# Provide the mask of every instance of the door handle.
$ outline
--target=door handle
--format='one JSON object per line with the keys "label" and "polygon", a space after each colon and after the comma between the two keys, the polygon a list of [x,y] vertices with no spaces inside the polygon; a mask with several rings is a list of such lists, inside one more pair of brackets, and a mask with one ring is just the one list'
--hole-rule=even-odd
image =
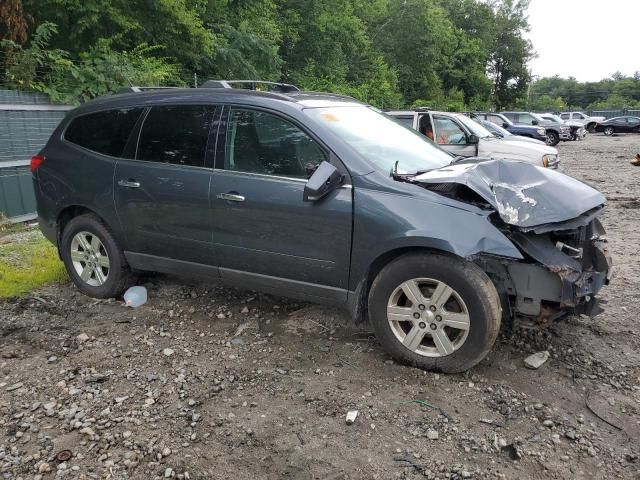
{"label": "door handle", "polygon": [[132,180],[119,180],[118,183],[119,186],[129,188],[138,188],[142,185],[140,183]]}
{"label": "door handle", "polygon": [[216,198],[223,200],[237,202],[243,202],[245,199],[245,197],[241,195],[229,193],[220,193],[216,195]]}

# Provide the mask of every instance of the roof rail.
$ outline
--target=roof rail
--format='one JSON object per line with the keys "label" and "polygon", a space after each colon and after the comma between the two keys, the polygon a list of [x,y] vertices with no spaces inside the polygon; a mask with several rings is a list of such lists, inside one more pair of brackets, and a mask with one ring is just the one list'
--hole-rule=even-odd
{"label": "roof rail", "polygon": [[268,91],[280,93],[286,93],[300,91],[298,87],[292,84],[255,80],[208,80],[201,85],[200,88],[225,88],[230,89],[234,88],[254,90],[260,90],[259,86],[265,86]]}
{"label": "roof rail", "polygon": [[122,93],[141,92],[154,90],[175,89],[181,87],[151,86],[132,86],[128,87],[124,87],[118,90],[116,93]]}

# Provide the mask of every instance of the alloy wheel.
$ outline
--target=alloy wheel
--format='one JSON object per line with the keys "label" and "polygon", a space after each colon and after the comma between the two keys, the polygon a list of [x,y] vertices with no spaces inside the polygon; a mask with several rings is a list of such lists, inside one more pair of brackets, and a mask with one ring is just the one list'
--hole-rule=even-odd
{"label": "alloy wheel", "polygon": [[470,317],[469,312],[460,294],[444,282],[428,278],[416,278],[404,282],[395,289],[389,299],[387,307],[387,318],[394,335],[405,347],[417,354],[429,357],[443,357],[451,354],[460,348],[466,341],[470,327]]}
{"label": "alloy wheel", "polygon": [[91,286],[102,286],[107,280],[110,268],[110,260],[105,247],[98,237],[94,234],[84,231],[80,231],[72,239],[70,248],[71,252],[71,260],[74,268],[79,277],[86,283]]}
{"label": "alloy wheel", "polygon": [[614,133],[614,129],[611,127],[606,127],[604,131],[605,135],[609,135],[609,136],[613,134]]}

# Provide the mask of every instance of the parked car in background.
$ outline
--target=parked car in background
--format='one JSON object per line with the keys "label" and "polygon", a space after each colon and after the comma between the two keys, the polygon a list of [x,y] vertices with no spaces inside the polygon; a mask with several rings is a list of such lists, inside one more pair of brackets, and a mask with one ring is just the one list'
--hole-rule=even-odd
{"label": "parked car in background", "polygon": [[564,123],[570,127],[571,140],[581,140],[587,135],[587,131],[582,123],[578,121],[564,120],[557,116],[551,113],[540,114],[542,118],[548,121],[562,123]]}
{"label": "parked car in background", "polygon": [[473,120],[477,122],[491,132],[495,136],[502,139],[510,141],[518,141],[532,143],[540,145],[542,144],[546,144],[546,142],[540,140],[536,140],[532,138],[513,134],[507,130],[487,120],[483,120],[477,117],[472,117]]}
{"label": "parked car in background", "polygon": [[603,116],[589,116],[582,112],[563,112],[559,115],[562,120],[567,121],[576,121],[580,122],[584,125],[588,132],[594,132],[596,124],[607,119]]}
{"label": "parked car in background", "polygon": [[505,129],[514,135],[532,138],[547,143],[547,138],[546,131],[543,127],[530,125],[515,124],[505,116],[500,113],[492,112],[475,112],[470,116],[480,118],[492,122],[492,123]]}
{"label": "parked car in background", "polygon": [[90,101],[69,113],[31,163],[40,227],[45,236],[57,247],[72,280],[81,292],[97,298],[117,297],[131,284],[133,271],[168,272],[345,308],[358,321],[370,321],[383,347],[398,361],[422,368],[451,372],[467,370],[485,357],[497,337],[503,316],[545,325],[568,314],[599,314],[596,295],[607,282],[610,265],[599,217],[606,199],[600,192],[566,175],[519,161],[488,160],[467,162],[456,159],[423,136],[351,97],[298,91],[260,92],[230,88],[201,88],[150,91],[115,95]]}
{"label": "parked car in background", "polygon": [[606,135],[612,135],[616,133],[640,133],[640,117],[630,116],[621,116],[598,122],[595,128],[595,132],[602,132]]}
{"label": "parked car in background", "polygon": [[530,112],[500,112],[506,117],[516,124],[533,125],[545,128],[547,139],[547,144],[553,146],[557,145],[561,140],[566,141],[571,140],[570,127],[562,122],[553,122],[545,120],[538,114]]}
{"label": "parked car in background", "polygon": [[392,111],[386,113],[437,143],[440,147],[456,156],[469,157],[484,157],[525,161],[542,167],[557,168],[559,163],[557,150],[547,145],[521,142],[510,142],[496,137],[487,129],[467,116],[461,113],[441,112],[419,109],[414,111]]}

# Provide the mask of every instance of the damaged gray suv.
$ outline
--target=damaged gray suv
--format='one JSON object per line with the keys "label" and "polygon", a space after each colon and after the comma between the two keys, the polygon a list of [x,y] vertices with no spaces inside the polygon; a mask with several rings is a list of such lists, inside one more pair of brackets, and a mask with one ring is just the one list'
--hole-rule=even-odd
{"label": "damaged gray suv", "polygon": [[213,280],[238,287],[347,308],[356,321],[369,320],[385,350],[399,361],[430,370],[458,373],[475,365],[490,351],[504,318],[544,325],[571,313],[597,314],[599,310],[595,296],[608,281],[610,262],[599,217],[606,199],[593,188],[558,172],[515,161],[455,158],[422,136],[352,98],[300,91],[284,85],[270,93],[234,88],[171,89],[120,94],[94,100],[70,112],[32,163],[40,226],[46,237],[56,245],[72,280],[83,293],[100,298],[119,296],[133,281],[133,272],[157,271]]}

